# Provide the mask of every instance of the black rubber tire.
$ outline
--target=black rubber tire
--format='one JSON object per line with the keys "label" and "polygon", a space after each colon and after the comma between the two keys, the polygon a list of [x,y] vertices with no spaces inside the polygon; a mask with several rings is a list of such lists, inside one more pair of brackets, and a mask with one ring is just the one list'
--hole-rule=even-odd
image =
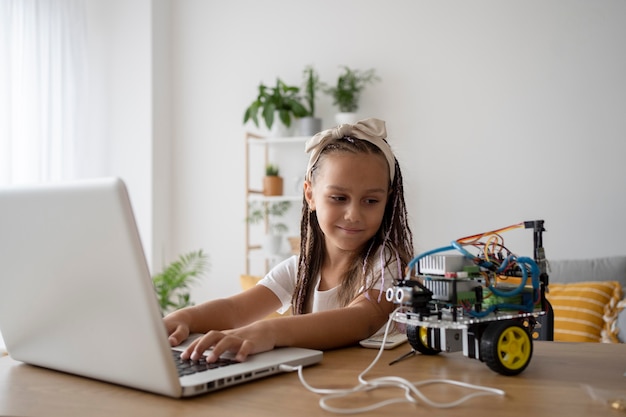
{"label": "black rubber tire", "polygon": [[491,370],[506,376],[512,376],[521,373],[528,365],[532,357],[533,349],[533,343],[532,338],[528,331],[523,325],[516,321],[512,320],[507,320],[503,321],[497,321],[489,324],[483,334],[480,343],[480,352],[481,358]]}
{"label": "black rubber tire", "polygon": [[408,325],[407,328],[407,337],[410,344],[415,350],[425,355],[437,355],[441,351],[428,346],[427,341],[425,335],[426,328],[420,326]]}

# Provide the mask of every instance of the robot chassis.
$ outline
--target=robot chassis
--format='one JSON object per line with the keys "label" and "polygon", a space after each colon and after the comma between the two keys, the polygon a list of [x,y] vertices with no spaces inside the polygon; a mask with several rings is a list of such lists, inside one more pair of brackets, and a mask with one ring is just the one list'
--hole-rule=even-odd
{"label": "robot chassis", "polygon": [[[553,340],[553,316],[551,306],[544,296],[549,285],[544,249],[542,243],[543,219],[524,222],[493,231],[471,236],[454,241],[450,245],[423,253],[411,260],[407,268],[407,276],[397,281],[395,286],[386,291],[386,299],[401,306],[392,317],[395,322],[405,325],[408,340],[414,350],[425,355],[462,351],[464,356],[482,361],[492,370],[503,375],[512,376],[520,373],[529,365],[533,351],[533,339]],[[499,233],[518,228],[534,229],[534,258],[518,257],[507,250]],[[453,250],[461,253],[454,255],[438,255]],[[479,250],[477,255],[470,253],[468,246]]]}

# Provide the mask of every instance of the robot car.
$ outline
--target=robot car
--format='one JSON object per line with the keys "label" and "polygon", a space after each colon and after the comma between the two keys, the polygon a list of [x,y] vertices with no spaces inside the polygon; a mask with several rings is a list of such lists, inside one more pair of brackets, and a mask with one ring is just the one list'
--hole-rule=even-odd
{"label": "robot car", "polygon": [[[552,310],[545,296],[548,286],[548,279],[544,249],[542,243],[543,219],[524,222],[496,230],[455,240],[450,245],[423,253],[411,260],[407,268],[406,277],[399,280],[386,293],[386,299],[402,307],[393,314],[393,321],[405,325],[408,340],[414,350],[425,355],[435,355],[441,352],[453,352],[462,351],[464,356],[482,361],[492,370],[503,375],[518,375],[529,365],[533,351],[533,339],[552,340]],[[519,228],[534,229],[534,258],[517,256],[506,248],[500,233]],[[442,254],[451,251],[457,252],[453,254]]]}

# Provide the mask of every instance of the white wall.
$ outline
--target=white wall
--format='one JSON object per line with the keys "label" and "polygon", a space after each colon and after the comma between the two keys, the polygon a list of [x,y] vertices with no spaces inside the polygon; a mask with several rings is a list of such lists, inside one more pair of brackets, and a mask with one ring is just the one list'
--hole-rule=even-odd
{"label": "white wall", "polygon": [[171,41],[172,37],[170,19],[171,13],[170,0],[152,0],[152,37],[151,41],[152,61],[151,81],[152,85],[151,119],[152,133],[152,157],[151,164],[152,198],[150,206],[153,214],[151,226],[152,236],[150,256],[150,264],[153,272],[159,272],[173,257],[177,256],[177,249],[171,245],[172,206],[171,201],[172,177],[172,162],[171,155],[172,149],[175,145],[172,134],[172,121],[173,117],[171,76],[172,72],[171,47]]}
{"label": "white wall", "polygon": [[[445,1],[321,0],[307,3],[282,0],[187,1],[173,3],[173,110],[175,115],[173,161],[174,195],[173,239],[177,248],[203,247],[211,254],[212,266],[209,280],[194,294],[198,300],[236,292],[244,263],[243,236],[244,196],[242,115],[260,81],[271,83],[276,76],[298,85],[304,65],[314,63],[324,81],[333,82],[342,64],[362,69],[375,67],[383,81],[368,89],[363,99],[362,114],[387,120],[390,141],[396,149],[403,168],[407,198],[418,251],[442,246],[457,238],[536,218],[546,220],[545,246],[549,257],[556,258],[625,254],[626,166],[623,161],[626,150],[626,3],[619,1],[503,1],[495,0]],[[514,251],[530,256],[531,232],[513,231],[503,236]],[[326,97],[319,105],[326,126],[331,125],[334,110]]]}
{"label": "white wall", "polygon": [[[150,242],[168,258],[201,247],[210,255],[211,269],[208,279],[194,292],[195,301],[227,295],[239,290],[238,277],[244,270],[244,149],[242,117],[260,82],[272,83],[277,76],[290,83],[299,84],[304,66],[313,63],[325,81],[334,83],[340,64],[362,69],[375,68],[383,81],[367,90],[363,98],[361,114],[386,119],[390,139],[403,167],[407,199],[418,252],[444,245],[459,237],[537,218],[546,220],[545,246],[550,259],[625,254],[626,166],[622,161],[626,152],[626,3],[620,0],[471,1],[361,0],[318,0],[305,3],[286,0],[170,1],[135,0],[116,4],[116,8],[166,7],[152,24],[153,38],[170,13],[171,47],[170,68],[155,70],[166,84],[171,79],[171,103],[157,108],[171,119],[171,183],[163,182],[156,167],[150,170],[156,197],[146,197],[143,190],[134,190],[139,198],[161,207],[169,199],[171,205],[147,223],[166,228]],[[515,231],[504,236],[510,248],[522,255],[530,254],[531,232]],[[134,24],[112,39],[132,39],[136,28],[143,37],[147,17],[135,13]],[[128,115],[113,122],[123,126],[145,118],[143,107],[136,111],[128,104]],[[333,109],[325,96],[318,105],[326,127],[332,125]],[[154,47],[152,65],[165,65],[159,42],[145,47]],[[142,168],[150,148],[144,146],[130,158]],[[127,87],[142,87],[142,97],[153,97],[143,91],[145,81],[136,77]],[[143,41],[129,50],[143,57]],[[151,216],[150,209],[142,206],[138,217]],[[162,152],[168,151],[163,138],[156,141]],[[140,131],[141,135],[157,136],[157,131]],[[116,55],[134,62],[138,57]],[[158,120],[154,111],[148,125]],[[125,140],[143,140],[124,135]]]}
{"label": "white wall", "polygon": [[91,134],[87,140],[93,153],[99,155],[102,165],[84,168],[86,176],[119,176],[126,182],[136,216],[150,270],[157,271],[169,260],[169,252],[177,253],[170,245],[170,234],[171,144],[171,78],[170,45],[170,0],[118,0],[96,1],[86,1],[88,37],[90,88],[89,101]]}

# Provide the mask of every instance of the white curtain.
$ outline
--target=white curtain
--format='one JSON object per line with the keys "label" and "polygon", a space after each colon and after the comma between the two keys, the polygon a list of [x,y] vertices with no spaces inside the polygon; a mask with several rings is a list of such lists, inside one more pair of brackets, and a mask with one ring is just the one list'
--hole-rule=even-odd
{"label": "white curtain", "polygon": [[86,16],[84,0],[0,0],[0,185],[33,182],[43,182],[73,178],[77,177],[79,140],[85,133],[86,123],[87,85]]}

